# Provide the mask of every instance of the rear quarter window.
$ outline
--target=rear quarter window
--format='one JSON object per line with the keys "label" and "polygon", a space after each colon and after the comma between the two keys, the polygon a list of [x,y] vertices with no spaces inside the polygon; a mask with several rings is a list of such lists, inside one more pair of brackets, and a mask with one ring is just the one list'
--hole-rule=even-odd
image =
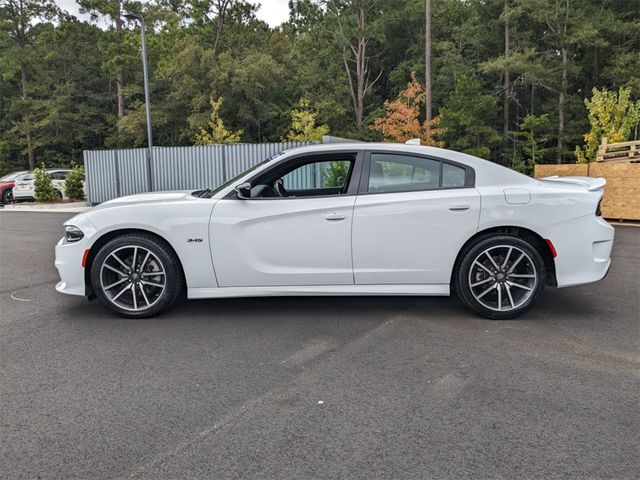
{"label": "rear quarter window", "polygon": [[443,163],[442,182],[442,188],[457,188],[465,186],[466,178],[466,170],[459,166],[454,165],[447,163]]}

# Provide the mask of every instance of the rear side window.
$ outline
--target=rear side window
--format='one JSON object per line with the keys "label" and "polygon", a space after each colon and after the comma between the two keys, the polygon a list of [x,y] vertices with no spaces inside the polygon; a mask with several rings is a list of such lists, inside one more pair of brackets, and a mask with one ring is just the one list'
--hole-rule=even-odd
{"label": "rear side window", "polygon": [[466,173],[465,169],[459,166],[447,163],[443,163],[442,188],[448,188],[465,187]]}
{"label": "rear side window", "polygon": [[386,154],[372,154],[369,179],[369,192],[376,193],[428,190],[439,188],[440,162],[436,160],[410,156]]}
{"label": "rear side window", "polygon": [[383,193],[421,191],[445,188],[462,188],[473,185],[473,178],[465,167],[436,159],[409,155],[385,153],[371,153],[368,186],[368,193]]}

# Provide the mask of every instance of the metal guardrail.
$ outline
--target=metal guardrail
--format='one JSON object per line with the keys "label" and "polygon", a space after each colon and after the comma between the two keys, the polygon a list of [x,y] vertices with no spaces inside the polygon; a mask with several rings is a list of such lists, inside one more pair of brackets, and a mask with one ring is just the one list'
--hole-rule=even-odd
{"label": "metal guardrail", "polygon": [[[309,144],[314,142],[282,142],[278,143],[215,145],[182,147],[153,147],[151,156],[150,175],[154,191],[173,190],[183,190],[205,188],[214,188],[271,156],[284,150]],[[147,169],[147,148],[137,149],[95,150],[84,151],[84,160],[88,201],[94,204],[103,202],[117,197],[150,191],[149,176]],[[299,179],[301,183],[307,179]]]}

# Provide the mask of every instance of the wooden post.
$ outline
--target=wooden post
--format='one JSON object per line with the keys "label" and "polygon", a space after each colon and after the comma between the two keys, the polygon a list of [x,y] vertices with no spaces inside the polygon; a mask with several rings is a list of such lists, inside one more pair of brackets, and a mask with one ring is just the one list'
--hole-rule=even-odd
{"label": "wooden post", "polygon": [[607,137],[602,137],[601,143],[598,149],[596,156],[596,162],[600,162],[604,161],[604,157],[606,152],[607,144]]}

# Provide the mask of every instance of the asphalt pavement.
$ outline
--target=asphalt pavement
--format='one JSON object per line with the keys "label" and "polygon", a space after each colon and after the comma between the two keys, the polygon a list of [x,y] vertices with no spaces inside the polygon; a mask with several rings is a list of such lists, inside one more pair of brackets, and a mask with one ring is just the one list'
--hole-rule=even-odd
{"label": "asphalt pavement", "polygon": [[0,211],[0,478],[85,479],[120,478],[174,479],[433,478],[552,478],[609,479],[638,478],[640,435],[639,383],[640,297],[640,227],[617,227],[612,268],[607,278],[596,284],[566,289],[546,289],[538,304],[518,321],[487,321],[469,313],[453,298],[276,298],[185,301],[158,318],[139,320],[118,319],[93,302],[56,293],[53,250],[68,214]]}

